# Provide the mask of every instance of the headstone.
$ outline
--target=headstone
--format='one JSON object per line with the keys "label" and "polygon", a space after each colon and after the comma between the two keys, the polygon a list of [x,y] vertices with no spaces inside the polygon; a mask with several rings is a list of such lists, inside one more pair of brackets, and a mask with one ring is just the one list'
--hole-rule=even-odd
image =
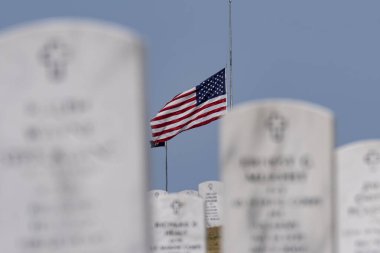
{"label": "headstone", "polygon": [[0,180],[0,252],[13,253],[19,252],[30,253],[133,252],[146,252],[147,185],[145,119],[144,114],[143,49],[140,40],[130,32],[112,25],[89,21],[65,19],[47,21],[17,28],[0,35],[0,98],[2,102],[0,109]]}
{"label": "headstone", "polygon": [[163,190],[155,189],[157,190],[153,190],[149,191],[149,194],[153,199],[157,199],[168,194],[168,192]]}
{"label": "headstone", "polygon": [[334,139],[333,117],[330,112],[322,108],[302,102],[283,100],[271,100],[256,102],[238,107],[228,114],[222,120],[221,161],[225,195],[224,202],[223,252],[256,253],[285,253],[289,252],[306,253],[332,253],[332,170]]}
{"label": "headstone", "polygon": [[380,252],[380,140],[365,141],[348,145],[338,149],[337,154],[337,193],[337,219],[338,223],[337,230],[338,252],[345,253],[369,253]]}
{"label": "headstone", "polygon": [[151,252],[156,253],[206,253],[206,234],[204,218],[204,208],[203,201],[200,197],[196,197],[191,195],[175,194],[171,194],[161,197],[152,203],[152,223],[151,228],[153,235],[153,242],[151,248]]}
{"label": "headstone", "polygon": [[222,207],[223,199],[222,201],[223,189],[223,184],[218,181],[206,181],[199,184],[198,188],[199,194],[205,201],[205,209],[206,223],[206,227],[216,227],[222,225]]}
{"label": "headstone", "polygon": [[180,191],[179,194],[191,195],[193,196],[200,197],[199,194],[199,192],[194,190],[182,190],[184,191]]}

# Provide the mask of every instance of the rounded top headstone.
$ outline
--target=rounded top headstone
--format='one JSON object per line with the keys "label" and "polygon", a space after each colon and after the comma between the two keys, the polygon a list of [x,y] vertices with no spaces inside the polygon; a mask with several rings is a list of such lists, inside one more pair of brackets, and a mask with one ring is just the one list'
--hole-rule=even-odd
{"label": "rounded top headstone", "polygon": [[[92,20],[62,18],[45,20],[16,26],[0,32],[0,99],[3,105],[0,109],[0,157],[24,157],[28,159],[0,159],[0,171],[1,185],[10,191],[0,191],[0,203],[13,198],[0,213],[0,252],[7,252],[111,252],[146,252],[147,236],[146,224],[148,211],[146,198],[147,186],[147,148],[144,142],[146,136],[144,64],[144,49],[140,39],[128,29],[114,24]],[[32,206],[38,206],[42,216],[30,211]],[[12,168],[13,174],[2,168]],[[43,228],[33,225],[43,222]]]}
{"label": "rounded top headstone", "polygon": [[153,238],[151,248],[151,252],[159,253],[164,252],[186,252],[201,253],[206,252],[205,229],[205,224],[203,208],[203,200],[196,196],[177,193],[171,193],[161,197],[156,201],[152,202],[152,224],[151,229]]}
{"label": "rounded top headstone", "polygon": [[378,229],[380,222],[380,214],[379,210],[380,198],[380,140],[376,140],[366,140],[350,143],[339,148],[336,153],[337,167],[337,171],[336,175],[337,179],[337,195],[336,199],[337,205],[337,240],[338,252],[343,252],[348,253],[364,251],[369,252],[375,252],[380,248],[376,241],[379,237]]}
{"label": "rounded top headstone", "polygon": [[[221,172],[224,185],[223,207],[223,219],[224,251],[244,253],[249,252],[275,252],[292,251],[313,252],[317,251],[327,253],[332,252],[331,205],[331,184],[333,159],[334,135],[334,124],[332,112],[320,106],[297,100],[272,99],[252,102],[236,107],[222,119],[221,130]],[[315,227],[314,218],[319,218],[319,226]],[[288,239],[290,234],[296,235],[297,239]],[[278,224],[291,224],[285,228]]]}

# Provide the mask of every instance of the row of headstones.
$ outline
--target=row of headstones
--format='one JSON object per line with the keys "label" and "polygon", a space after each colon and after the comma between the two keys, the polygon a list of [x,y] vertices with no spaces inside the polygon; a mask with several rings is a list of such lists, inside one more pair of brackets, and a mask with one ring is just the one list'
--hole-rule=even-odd
{"label": "row of headstones", "polygon": [[[90,21],[63,20],[46,22],[18,28],[0,35],[0,123],[0,251],[9,253],[22,252],[71,252],[127,252],[140,253],[147,252],[149,207],[146,198],[148,180],[144,86],[144,58],[142,42],[132,33],[122,28]],[[337,240],[338,252],[379,252],[380,187],[379,182],[379,142],[366,142],[341,149],[334,160],[334,122],[332,113],[322,108],[301,102],[275,100],[254,103],[239,107],[228,113],[222,121],[221,142],[221,173],[224,185],[223,230],[223,252],[255,253],[268,252],[329,253],[334,251]],[[193,252],[192,247],[180,251],[175,248],[165,252]],[[168,233],[188,233],[175,228]],[[170,223],[163,223],[156,226],[177,226]],[[188,227],[195,224],[189,223],[182,226]]]}
{"label": "row of headstones", "polygon": [[[246,247],[243,252],[311,252],[319,246],[318,252],[378,252],[380,248],[380,175],[380,141],[373,140],[355,143],[339,148],[336,153],[335,165],[331,163],[331,174],[327,177],[321,176],[321,170],[312,175],[311,170],[315,170],[322,157],[310,156],[297,161],[289,156],[286,160],[280,161],[279,156],[267,164],[250,161],[251,165],[262,166],[264,170],[256,169],[246,172],[241,183],[247,180],[246,173],[262,173],[252,182],[262,183],[263,191],[254,190],[250,191],[239,191],[239,201],[233,200],[230,208],[226,207],[226,211],[231,213],[238,210],[243,217],[233,214],[225,218],[230,220],[223,224],[221,215],[223,211],[221,203],[223,197],[222,182],[204,182],[199,185],[199,191],[187,190],[170,194],[161,190],[150,191],[152,202],[152,213],[151,230],[153,234],[152,252],[165,252],[169,249],[175,249],[182,253],[191,248],[191,252],[206,252],[204,219],[207,228],[224,225],[225,233],[224,244],[234,248],[241,247],[239,243],[246,242]],[[308,180],[302,191],[290,191],[294,183]],[[237,234],[234,242],[230,238],[232,229]],[[267,182],[271,180],[283,181],[281,183]],[[277,169],[284,170],[275,175]],[[315,183],[316,179],[326,183]],[[236,189],[236,184],[230,186]],[[331,155],[329,159],[335,160]],[[226,248],[224,252],[230,252]]]}
{"label": "row of headstones", "polygon": [[192,196],[196,197],[200,199],[204,202],[204,214],[206,225],[206,227],[216,227],[222,225],[222,206],[223,184],[218,181],[206,181],[198,184],[198,191],[194,190],[185,190],[175,193],[168,193],[167,191],[158,189],[149,191],[150,198],[156,202],[160,200],[164,197],[172,198],[173,197]]}
{"label": "row of headstones", "polygon": [[169,193],[163,190],[153,190],[149,192],[149,198],[151,206],[151,222],[150,230],[152,234],[151,252],[167,252],[172,250],[178,252],[206,252],[207,248],[206,240],[207,236],[206,228],[215,227],[220,227],[222,224],[222,183],[217,181],[207,181],[199,184],[198,191],[192,190],[185,190],[175,193]]}

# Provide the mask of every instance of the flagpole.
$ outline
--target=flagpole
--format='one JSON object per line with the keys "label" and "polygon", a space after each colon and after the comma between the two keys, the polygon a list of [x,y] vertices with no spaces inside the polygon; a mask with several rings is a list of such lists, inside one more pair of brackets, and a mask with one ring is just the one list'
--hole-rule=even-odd
{"label": "flagpole", "polygon": [[168,142],[165,142],[165,173],[166,177],[165,184],[165,190],[168,191]]}
{"label": "flagpole", "polygon": [[232,81],[232,0],[228,0],[229,6],[229,109],[231,110],[233,106],[233,100]]}

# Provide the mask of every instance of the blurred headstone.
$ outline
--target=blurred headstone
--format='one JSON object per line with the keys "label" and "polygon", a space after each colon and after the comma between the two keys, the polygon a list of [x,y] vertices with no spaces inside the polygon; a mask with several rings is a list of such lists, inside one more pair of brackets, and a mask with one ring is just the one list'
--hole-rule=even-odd
{"label": "blurred headstone", "polygon": [[8,253],[25,252],[51,253],[114,252],[146,252],[147,182],[146,159],[145,112],[143,60],[143,50],[141,42],[133,33],[116,26],[90,21],[65,19],[48,21],[20,27],[0,35],[0,96],[1,100],[0,115],[0,221],[0,252]]}
{"label": "blurred headstone", "polygon": [[199,194],[199,192],[194,190],[184,190],[177,193],[181,194],[188,195],[199,197],[200,197]]}
{"label": "blurred headstone", "polygon": [[203,200],[199,197],[188,195],[175,193],[164,196],[152,202],[152,223],[151,228],[153,235],[153,242],[151,248],[151,252],[162,253],[206,253],[206,232],[204,218],[204,209]]}
{"label": "blurred headstone", "polygon": [[344,253],[373,252],[380,252],[380,141],[365,141],[344,146],[338,149],[337,154],[337,175],[338,181],[337,194],[337,217],[338,223],[337,230],[338,252]]}
{"label": "blurred headstone", "polygon": [[309,253],[332,253],[332,170],[334,139],[333,115],[323,108],[301,102],[282,100],[274,100],[253,103],[238,107],[228,114],[222,119],[221,144],[221,152],[222,174],[224,185],[224,203],[223,252],[256,253],[284,253],[288,252]]}
{"label": "blurred headstone", "polygon": [[222,225],[222,204],[223,184],[218,181],[207,181],[200,183],[198,188],[199,194],[204,200],[205,202],[206,227],[216,227]]}
{"label": "blurred headstone", "polygon": [[156,190],[153,190],[149,191],[149,194],[152,198],[157,199],[168,194],[168,192],[164,190],[154,189]]}

